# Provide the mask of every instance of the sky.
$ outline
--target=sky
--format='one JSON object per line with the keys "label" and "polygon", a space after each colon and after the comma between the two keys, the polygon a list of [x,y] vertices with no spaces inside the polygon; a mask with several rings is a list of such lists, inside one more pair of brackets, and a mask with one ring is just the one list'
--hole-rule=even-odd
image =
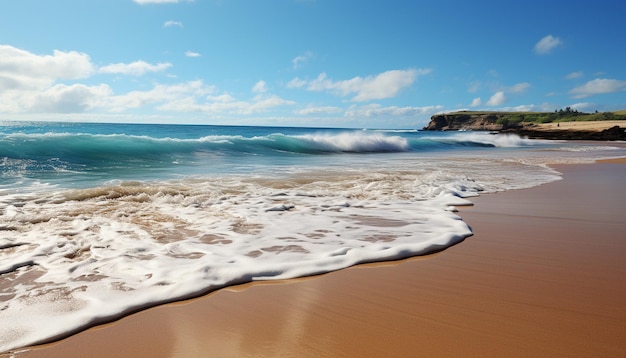
{"label": "sky", "polygon": [[584,112],[626,110],[626,1],[535,0],[531,1],[317,0],[0,0],[0,120],[44,120],[67,121],[371,128],[423,128],[434,114],[459,110],[520,111],[551,111],[568,107]]}

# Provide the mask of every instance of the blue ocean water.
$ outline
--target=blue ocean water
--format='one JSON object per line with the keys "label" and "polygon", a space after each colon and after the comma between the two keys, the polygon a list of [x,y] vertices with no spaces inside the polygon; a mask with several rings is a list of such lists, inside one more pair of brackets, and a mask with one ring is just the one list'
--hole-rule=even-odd
{"label": "blue ocean water", "polygon": [[209,292],[230,285],[257,280],[283,279],[323,273],[365,262],[392,260],[439,251],[467,239],[473,232],[454,211],[455,206],[470,205],[472,195],[530,187],[560,179],[559,173],[551,168],[551,164],[591,162],[595,159],[626,156],[624,143],[537,141],[514,136],[477,132],[424,132],[411,129],[399,130],[80,123],[0,122],[0,280],[0,352],[25,345],[48,341],[144,308]]}
{"label": "blue ocean water", "polygon": [[0,126],[0,160],[1,168],[0,185],[13,185],[39,181],[70,187],[83,187],[97,185],[109,180],[119,179],[156,180],[190,176],[256,173],[270,173],[286,169],[349,165],[381,157],[374,154],[427,153],[503,146],[510,147],[523,145],[522,139],[498,143],[496,136],[460,136],[456,133],[424,132],[413,130],[394,130],[390,131],[319,128],[221,126],[199,125],[112,124],[90,123],[4,122]]}

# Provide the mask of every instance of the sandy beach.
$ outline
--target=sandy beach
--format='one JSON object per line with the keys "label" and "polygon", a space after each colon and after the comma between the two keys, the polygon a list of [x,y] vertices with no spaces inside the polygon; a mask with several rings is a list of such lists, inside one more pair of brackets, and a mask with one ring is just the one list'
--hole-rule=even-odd
{"label": "sandy beach", "polygon": [[439,254],[396,262],[363,265],[320,276],[288,281],[248,284],[221,290],[197,299],[156,307],[103,326],[93,328],[58,342],[18,352],[18,357],[109,357],[113,356],[194,357],[387,357],[391,356],[508,357],[626,357],[626,223],[624,211],[626,196],[623,185],[626,174],[626,159],[602,163],[557,167],[564,175],[564,180],[529,189],[481,196],[473,199],[474,206],[460,209],[459,215],[472,227],[475,235]]}
{"label": "sandy beach", "polygon": [[534,124],[534,129],[549,130],[558,130],[593,131],[601,131],[615,126],[622,127],[626,127],[626,121],[622,120],[605,120],[603,121],[574,121],[564,122],[542,123]]}

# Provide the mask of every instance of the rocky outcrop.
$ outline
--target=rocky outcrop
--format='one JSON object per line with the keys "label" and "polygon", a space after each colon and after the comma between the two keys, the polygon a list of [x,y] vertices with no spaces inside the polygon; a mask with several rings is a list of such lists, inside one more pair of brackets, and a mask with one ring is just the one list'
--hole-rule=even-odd
{"label": "rocky outcrop", "polygon": [[587,130],[560,128],[561,129],[547,129],[532,123],[515,123],[510,113],[502,112],[458,112],[454,113],[442,114],[432,116],[429,124],[423,130],[447,131],[454,130],[491,131],[493,132],[517,134],[524,137],[540,139],[573,140],[600,140],[605,141],[626,140],[626,121],[624,121],[625,126],[616,126],[602,130]]}
{"label": "rocky outcrop", "polygon": [[474,130],[497,131],[504,129],[506,126],[505,124],[504,115],[500,113],[472,113],[456,112],[458,113],[441,114],[432,116],[429,124],[423,130],[439,130],[443,131],[452,130]]}

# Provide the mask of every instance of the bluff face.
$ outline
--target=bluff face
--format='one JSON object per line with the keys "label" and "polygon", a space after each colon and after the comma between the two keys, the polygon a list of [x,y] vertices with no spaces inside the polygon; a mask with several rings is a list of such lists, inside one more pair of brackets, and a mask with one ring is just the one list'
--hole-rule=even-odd
{"label": "bluff face", "polygon": [[501,112],[489,112],[485,113],[475,112],[458,112],[454,113],[442,114],[432,116],[428,125],[422,129],[427,130],[444,131],[459,130],[488,131],[502,133],[511,133],[530,138],[569,140],[590,140],[613,141],[618,140],[622,141],[626,140],[626,120],[624,120],[624,126],[616,126],[602,130],[585,130],[567,129],[563,128],[559,129],[546,129],[541,127],[535,123],[515,121],[511,113]]}
{"label": "bluff face", "polygon": [[454,130],[471,130],[498,131],[504,129],[504,125],[497,122],[502,119],[501,123],[505,118],[505,114],[497,113],[459,113],[440,114],[432,116],[430,122],[423,130],[437,130],[441,131]]}

